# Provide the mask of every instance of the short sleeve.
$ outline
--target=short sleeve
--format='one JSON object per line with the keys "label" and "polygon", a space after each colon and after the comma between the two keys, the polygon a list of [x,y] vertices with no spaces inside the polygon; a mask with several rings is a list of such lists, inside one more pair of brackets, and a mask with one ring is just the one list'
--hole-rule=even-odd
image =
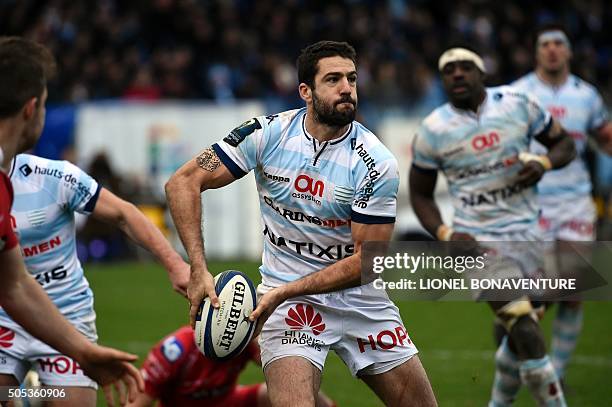
{"label": "short sleeve", "polygon": [[219,158],[223,163],[236,178],[241,178],[257,166],[258,158],[263,147],[263,140],[266,127],[262,123],[265,121],[260,118],[253,118],[234,129],[221,141],[213,145],[212,147]]}
{"label": "short sleeve", "polygon": [[85,172],[76,166],[68,162],[64,161],[64,166],[61,172],[61,179],[58,179],[58,201],[66,206],[70,210],[86,214],[90,214],[94,210],[101,188],[95,180]]}
{"label": "short sleeve", "polygon": [[591,104],[592,108],[589,115],[588,128],[589,131],[597,130],[609,120],[609,117],[600,94],[596,91],[594,91],[593,100]]}
{"label": "short sleeve", "polygon": [[421,125],[416,135],[414,136],[412,146],[412,154],[413,158],[412,165],[418,168],[428,170],[437,170],[439,167],[437,156],[433,146],[433,141],[429,132],[425,126]]}
{"label": "short sleeve", "polygon": [[525,95],[527,113],[528,127],[528,133],[531,138],[536,137],[548,131],[552,123],[552,116],[534,96],[527,93]]}
{"label": "short sleeve", "polygon": [[358,172],[355,198],[353,201],[351,211],[351,220],[358,223],[369,224],[378,224],[395,223],[397,204],[397,194],[399,186],[399,173],[396,159],[392,156],[381,162],[371,161],[370,165],[366,166],[362,166]]}

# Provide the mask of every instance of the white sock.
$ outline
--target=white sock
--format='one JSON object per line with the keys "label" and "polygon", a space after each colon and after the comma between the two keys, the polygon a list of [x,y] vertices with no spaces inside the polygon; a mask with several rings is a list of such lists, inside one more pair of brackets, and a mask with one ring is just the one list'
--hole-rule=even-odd
{"label": "white sock", "polygon": [[509,348],[507,335],[502,340],[498,349],[495,355],[496,368],[491,397],[488,407],[501,407],[510,406],[514,401],[521,385],[521,380],[519,372],[519,366],[520,362],[515,354]]}
{"label": "white sock", "polygon": [[582,307],[573,307],[569,306],[564,302],[559,303],[555,319],[553,323],[552,335],[551,354],[552,362],[557,375],[560,379],[564,377],[565,369],[571,355],[575,349],[582,327],[583,314]]}
{"label": "white sock", "polygon": [[567,407],[563,392],[553,366],[548,355],[540,359],[531,359],[520,362],[519,370],[522,383],[526,385],[536,400],[539,406],[544,407]]}

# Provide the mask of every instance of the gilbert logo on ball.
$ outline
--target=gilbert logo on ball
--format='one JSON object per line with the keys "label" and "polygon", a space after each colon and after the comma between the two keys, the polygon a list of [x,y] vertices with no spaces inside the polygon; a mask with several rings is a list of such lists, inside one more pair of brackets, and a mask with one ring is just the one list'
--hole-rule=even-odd
{"label": "gilbert logo on ball", "polygon": [[257,321],[251,322],[248,317],[256,306],[255,284],[243,273],[235,270],[229,270],[221,273],[215,277],[215,288],[220,304],[218,309],[212,307],[209,298],[205,298],[200,305],[195,322],[195,340],[199,349],[206,357],[217,360],[224,360],[234,357],[242,352],[251,340]]}

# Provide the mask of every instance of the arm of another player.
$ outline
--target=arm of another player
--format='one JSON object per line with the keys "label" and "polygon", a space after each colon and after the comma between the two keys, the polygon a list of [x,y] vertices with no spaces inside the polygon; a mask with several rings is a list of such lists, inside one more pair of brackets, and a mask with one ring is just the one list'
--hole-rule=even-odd
{"label": "arm of another player", "polygon": [[113,224],[119,228],[135,242],[152,253],[160,261],[167,271],[174,290],[185,296],[189,279],[189,266],[172,247],[157,227],[133,204],[118,197],[103,187],[92,213],[93,218]]}
{"label": "arm of another player", "polygon": [[444,224],[438,207],[434,197],[434,193],[437,182],[437,170],[433,169],[424,169],[413,165],[410,172],[409,179],[410,202],[422,226],[433,236],[440,240],[446,241],[451,240],[475,240],[472,236],[466,233],[456,232],[451,228]]}
{"label": "arm of another player", "polygon": [[551,118],[551,123],[546,130],[534,137],[549,150],[546,155],[540,156],[526,152],[519,154],[519,159],[524,163],[524,167],[519,171],[517,182],[526,187],[531,186],[539,181],[547,170],[562,168],[573,160],[576,155],[576,149],[572,138],[561,126],[557,121]]}
{"label": "arm of another player", "polygon": [[279,305],[286,300],[297,296],[327,293],[361,285],[361,247],[364,241],[390,241],[395,223],[373,224],[363,224],[352,221],[351,228],[355,249],[354,254],[327,267],[304,277],[271,290],[260,298],[256,309],[250,315],[251,322],[259,317],[258,326],[254,334],[257,335],[266,320]]}
{"label": "arm of another player", "polygon": [[207,267],[204,251],[204,246],[201,228],[201,192],[210,189],[220,188],[233,182],[236,178],[220,160],[213,148],[209,147],[203,151],[199,155],[182,166],[169,180],[165,186],[166,196],[175,225],[191,262],[191,277],[187,292],[190,303],[190,321],[193,328],[197,310],[203,298],[209,296],[214,307],[219,306],[214,287],[214,280]]}
{"label": "arm of another player", "polygon": [[607,121],[594,132],[596,136],[599,147],[608,155],[612,156],[612,122]]}
{"label": "arm of another player", "polygon": [[136,361],[138,356],[94,344],[78,331],[63,317],[38,283],[26,271],[18,246],[10,250],[0,253],[0,263],[3,267],[0,288],[0,304],[13,319],[31,334],[48,344],[62,353],[70,356],[76,360],[87,375],[103,386],[113,384],[118,388],[121,400],[125,400],[126,394],[123,386],[127,386],[129,398],[133,398],[139,389],[144,389],[144,382],[138,370],[128,362]]}

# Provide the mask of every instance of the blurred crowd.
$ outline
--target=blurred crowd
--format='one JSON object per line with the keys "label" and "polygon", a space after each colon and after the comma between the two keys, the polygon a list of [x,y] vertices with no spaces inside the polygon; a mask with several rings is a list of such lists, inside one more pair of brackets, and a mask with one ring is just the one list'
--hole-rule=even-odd
{"label": "blurred crowd", "polygon": [[444,48],[455,43],[468,43],[482,53],[488,67],[490,84],[506,83],[530,70],[533,62],[532,32],[540,24],[553,21],[565,24],[571,36],[574,50],[574,72],[597,85],[608,102],[612,100],[612,31],[605,29],[605,21],[612,21],[612,3],[605,0],[540,1],[520,0],[511,2],[479,0],[455,1],[383,0],[314,0],[136,0],[132,1],[106,0],[71,1],[67,0],[2,0],[0,4],[0,34],[24,35],[48,45],[59,59],[59,75],[50,88],[50,101],[55,102],[75,102],[102,98],[177,99],[211,99],[221,103],[243,98],[265,99],[280,108],[298,105],[294,59],[305,45],[320,39],[347,40],[358,50],[360,98],[367,103],[391,105],[428,110],[444,100],[435,69],[437,59]]}

